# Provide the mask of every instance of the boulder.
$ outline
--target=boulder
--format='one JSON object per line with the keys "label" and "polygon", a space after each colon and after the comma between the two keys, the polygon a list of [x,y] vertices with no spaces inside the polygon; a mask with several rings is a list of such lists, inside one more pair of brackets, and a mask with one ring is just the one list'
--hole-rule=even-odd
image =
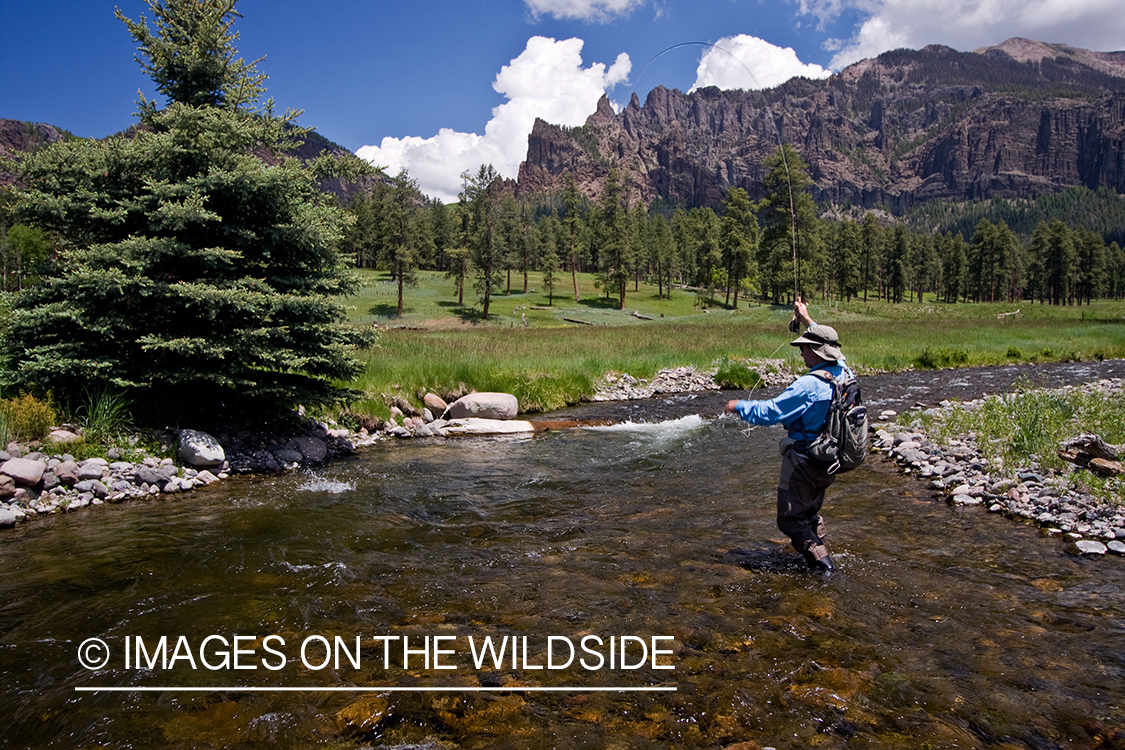
{"label": "boulder", "polygon": [[481,392],[466,395],[451,404],[443,415],[444,419],[454,419],[473,418],[495,420],[511,420],[518,414],[518,402],[515,396],[503,393]]}
{"label": "boulder", "polygon": [[92,480],[100,480],[106,472],[107,465],[92,459],[84,462],[78,466],[77,477],[79,481]]}
{"label": "boulder", "polygon": [[0,465],[0,474],[8,475],[19,485],[32,487],[39,484],[47,467],[45,461],[20,458],[12,458]]}
{"label": "boulder", "polygon": [[83,437],[71,431],[63,429],[53,430],[49,435],[49,440],[55,443],[63,444],[81,441]]}
{"label": "boulder", "polygon": [[273,454],[276,459],[283,464],[300,464],[303,459],[303,455],[300,451],[292,449],[283,448],[273,451]]}
{"label": "boulder", "polygon": [[68,487],[72,487],[79,481],[78,474],[78,466],[76,462],[72,461],[64,461],[55,467],[55,474],[60,483]]}
{"label": "boulder", "polygon": [[427,393],[423,398],[423,402],[432,414],[443,414],[448,407],[448,404],[438,395],[431,393]]}
{"label": "boulder", "polygon": [[225,452],[217,440],[207,433],[185,429],[180,432],[178,454],[181,460],[192,466],[203,467],[215,467],[222,466],[226,459]]}
{"label": "boulder", "polygon": [[293,449],[299,452],[307,462],[316,463],[323,462],[327,454],[327,445],[325,441],[319,438],[310,436],[300,436],[291,440]]}

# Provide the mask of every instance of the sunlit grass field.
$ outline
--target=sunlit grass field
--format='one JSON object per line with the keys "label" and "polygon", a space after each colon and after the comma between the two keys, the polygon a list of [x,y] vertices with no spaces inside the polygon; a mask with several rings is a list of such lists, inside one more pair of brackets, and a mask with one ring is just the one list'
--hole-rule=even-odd
{"label": "sunlit grass field", "polygon": [[[376,323],[381,332],[377,346],[363,354],[365,372],[350,385],[367,395],[352,408],[364,413],[384,415],[388,396],[399,395],[415,402],[428,390],[450,397],[469,390],[511,392],[519,398],[521,410],[530,412],[561,408],[593,393],[596,381],[611,371],[649,379],[662,367],[689,365],[709,369],[723,359],[791,358],[799,366],[787,326],[792,309],[740,300],[739,309],[727,309],[721,292],[706,302],[695,290],[673,289],[671,299],[659,299],[655,285],[629,286],[624,312],[595,287],[592,275],[579,275],[580,302],[575,302],[570,275],[562,275],[551,306],[541,288],[541,275],[530,276],[528,294],[523,294],[523,276],[512,275],[513,294],[499,293],[492,298],[490,319],[483,322],[473,289],[465,288],[465,307],[459,307],[453,282],[436,273],[420,273],[419,285],[405,289],[403,316],[396,315],[397,287],[385,273],[365,271],[363,290],[345,300],[352,323],[366,327]],[[844,302],[809,300],[810,312],[817,321],[836,327],[849,362],[864,371],[999,364],[1013,362],[1125,358],[1125,301],[1099,301],[1089,306],[1053,307],[1024,302],[1013,304],[945,304],[928,297],[921,303]]]}

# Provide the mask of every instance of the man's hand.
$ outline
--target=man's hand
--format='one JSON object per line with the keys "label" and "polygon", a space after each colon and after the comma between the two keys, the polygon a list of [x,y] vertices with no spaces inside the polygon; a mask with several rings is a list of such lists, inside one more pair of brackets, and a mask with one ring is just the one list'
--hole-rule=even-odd
{"label": "man's hand", "polygon": [[813,324],[813,320],[808,314],[806,303],[797,300],[794,304],[794,313],[797,320],[807,327]]}
{"label": "man's hand", "polygon": [[733,399],[728,401],[725,407],[725,413],[735,413],[738,401]]}

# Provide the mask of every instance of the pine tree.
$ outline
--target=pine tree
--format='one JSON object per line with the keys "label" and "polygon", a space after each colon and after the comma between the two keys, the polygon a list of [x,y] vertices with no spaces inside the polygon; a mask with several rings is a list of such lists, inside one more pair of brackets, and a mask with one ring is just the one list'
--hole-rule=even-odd
{"label": "pine tree", "polygon": [[577,272],[579,240],[581,229],[581,218],[580,211],[582,203],[573,175],[568,173],[563,195],[563,200],[565,213],[563,219],[567,232],[569,255],[575,302],[581,301],[577,282]]}
{"label": "pine tree", "polygon": [[806,191],[812,186],[807,164],[791,145],[783,144],[776,153],[766,158],[763,163],[766,174],[763,183],[765,197],[762,202],[760,213],[764,228],[759,251],[758,264],[762,274],[763,288],[769,290],[775,303],[809,279],[822,277],[824,268],[823,243],[815,203]]}
{"label": "pine tree", "polygon": [[728,190],[724,200],[724,215],[721,222],[721,246],[723,263],[727,273],[727,304],[730,305],[730,293],[733,287],[734,294],[733,309],[737,309],[739,291],[745,281],[752,281],[757,274],[756,257],[759,240],[759,228],[755,206],[744,189],[735,187]]}
{"label": "pine tree", "polygon": [[501,177],[491,164],[480,166],[476,175],[463,174],[463,189],[461,193],[461,203],[468,219],[467,237],[471,263],[476,275],[475,287],[482,304],[482,317],[488,320],[492,295],[502,287],[503,279],[501,273],[505,251],[501,222]]}
{"label": "pine tree", "polygon": [[628,209],[623,203],[625,191],[616,168],[611,167],[605,181],[599,203],[602,234],[599,244],[600,260],[600,277],[605,286],[607,297],[611,288],[618,291],[618,309],[625,310],[626,285],[632,269],[633,253],[630,238]]}
{"label": "pine tree", "polygon": [[[141,98],[139,128],[101,141],[67,141],[40,151],[26,162],[18,210],[27,223],[57,232],[64,242],[58,277],[18,298],[3,343],[9,386],[53,392],[63,398],[89,388],[118,390],[134,401],[134,415],[184,416],[197,411],[273,409],[299,403],[326,403],[345,395],[334,382],[353,378],[361,370],[353,351],[366,340],[364,334],[345,325],[345,310],[332,298],[353,291],[356,283],[336,251],[348,217],[316,188],[316,180],[341,166],[325,157],[304,165],[279,153],[304,132],[292,124],[298,113],[274,116],[271,102],[259,106],[264,75],[236,55],[233,0],[149,0],[157,30],[123,17],[139,47],[139,60],[168,101],[163,109]],[[363,171],[356,159],[350,166],[352,178]]]}

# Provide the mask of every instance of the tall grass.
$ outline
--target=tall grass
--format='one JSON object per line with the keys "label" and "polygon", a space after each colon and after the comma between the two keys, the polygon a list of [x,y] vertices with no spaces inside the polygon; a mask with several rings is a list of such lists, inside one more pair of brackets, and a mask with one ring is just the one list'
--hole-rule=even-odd
{"label": "tall grass", "polygon": [[87,441],[101,442],[114,438],[126,429],[130,421],[129,401],[119,393],[105,389],[86,390],[76,415],[82,423]]}
{"label": "tall grass", "polygon": [[[353,407],[361,413],[386,415],[386,396],[400,395],[417,401],[427,389],[448,397],[472,390],[500,390],[516,394],[524,411],[556,409],[593,394],[596,383],[608,372],[627,372],[639,378],[650,378],[663,366],[719,367],[720,363],[774,357],[799,359],[788,343],[791,308],[753,303],[734,310],[722,308],[721,297],[702,306],[693,290],[674,289],[671,299],[658,299],[656,287],[642,283],[627,295],[625,312],[600,296],[590,275],[579,275],[581,303],[566,295],[556,296],[552,307],[541,292],[522,293],[522,278],[513,278],[514,294],[493,297],[493,319],[481,321],[473,308],[458,308],[453,283],[437,274],[422,274],[419,286],[408,291],[404,316],[394,314],[394,287],[382,273],[364,271],[367,287],[345,302],[354,325],[377,325],[382,332],[378,347],[364,354],[365,372],[350,385],[368,395]],[[861,372],[892,371],[914,368],[1005,364],[1013,361],[1084,360],[1125,357],[1125,301],[1103,301],[1084,308],[1001,304],[937,304],[927,297],[927,303],[810,302],[810,312],[818,322],[837,327],[849,363]],[[1020,316],[996,317],[1020,307]],[[576,325],[567,318],[596,325]],[[653,320],[637,318],[635,311]]]}
{"label": "tall grass", "polygon": [[[1061,442],[1084,432],[1093,432],[1110,444],[1125,443],[1125,394],[1085,389],[1039,390],[1025,384],[1012,393],[987,397],[977,407],[960,406],[944,409],[942,419],[929,422],[928,427],[940,440],[971,433],[975,435],[978,449],[991,461],[1009,467],[1026,466],[1034,460],[1044,469],[1069,470],[1070,464],[1056,454]],[[1091,475],[1087,479],[1088,483],[1120,501],[1122,480],[1100,480]]]}

